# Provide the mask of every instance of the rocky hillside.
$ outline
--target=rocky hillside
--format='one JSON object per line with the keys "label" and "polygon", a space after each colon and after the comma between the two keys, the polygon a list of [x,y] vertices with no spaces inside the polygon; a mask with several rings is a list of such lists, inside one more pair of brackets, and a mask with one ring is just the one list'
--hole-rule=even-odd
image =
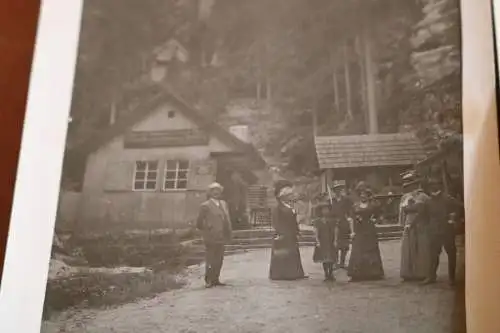
{"label": "rocky hillside", "polygon": [[[75,81],[75,96],[72,107],[68,146],[107,128],[111,118],[123,116],[142,98],[147,98],[149,90],[169,85],[208,115],[217,117],[226,125],[247,124],[252,141],[262,153],[271,166],[296,176],[313,177],[317,167],[312,137],[312,110],[316,112],[325,133],[347,135],[363,132],[363,112],[353,107],[351,118],[344,109],[332,113],[333,97],[331,54],[341,50],[347,38],[353,38],[360,27],[351,23],[362,21],[374,27],[372,40],[377,71],[379,122],[381,131],[401,131],[416,130],[436,140],[461,131],[460,112],[459,13],[457,0],[391,1],[316,1],[296,0],[256,1],[236,0],[173,1],[144,0],[138,8],[134,0],[125,0],[116,5],[90,0],[84,6],[82,35]],[[75,165],[64,170],[76,170]]]}

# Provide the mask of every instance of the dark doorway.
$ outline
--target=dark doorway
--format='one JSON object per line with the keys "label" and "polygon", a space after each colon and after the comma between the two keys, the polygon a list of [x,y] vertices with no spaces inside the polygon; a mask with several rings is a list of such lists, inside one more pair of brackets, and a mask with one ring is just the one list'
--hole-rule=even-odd
{"label": "dark doorway", "polygon": [[247,207],[247,194],[248,186],[241,173],[228,165],[219,162],[217,170],[216,181],[224,187],[223,198],[228,204],[232,225],[234,229],[244,229],[248,227],[248,218],[246,213]]}

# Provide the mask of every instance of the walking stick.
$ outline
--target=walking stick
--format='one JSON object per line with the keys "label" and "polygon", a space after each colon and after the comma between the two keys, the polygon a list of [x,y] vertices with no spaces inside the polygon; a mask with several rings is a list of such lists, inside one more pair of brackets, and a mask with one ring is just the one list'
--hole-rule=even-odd
{"label": "walking stick", "polygon": [[327,191],[329,198],[330,204],[333,205],[333,199],[330,187],[331,186],[327,185]]}

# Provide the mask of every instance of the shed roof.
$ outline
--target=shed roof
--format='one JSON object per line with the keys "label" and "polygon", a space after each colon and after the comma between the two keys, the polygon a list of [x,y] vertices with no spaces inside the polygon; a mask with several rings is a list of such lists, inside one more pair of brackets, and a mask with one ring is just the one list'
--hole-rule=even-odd
{"label": "shed roof", "polygon": [[392,134],[357,135],[341,136],[319,136],[315,137],[315,144],[318,161],[321,169],[344,168],[369,167],[378,166],[401,166],[412,165],[423,159],[427,156],[425,149],[417,137],[412,133],[396,133]]}

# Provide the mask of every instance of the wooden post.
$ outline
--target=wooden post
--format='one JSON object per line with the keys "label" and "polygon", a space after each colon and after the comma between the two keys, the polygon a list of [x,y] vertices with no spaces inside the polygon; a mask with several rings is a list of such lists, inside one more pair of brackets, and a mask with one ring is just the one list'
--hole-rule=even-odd
{"label": "wooden post", "polygon": [[350,77],[349,68],[349,62],[350,64],[349,58],[348,45],[347,42],[344,46],[344,74],[345,78],[346,94],[346,101],[347,113],[350,119],[353,117],[352,112],[351,89]]}
{"label": "wooden post", "polygon": [[368,113],[369,125],[369,133],[374,134],[378,133],[378,119],[376,103],[376,86],[373,59],[372,60],[371,43],[366,29],[363,35],[363,39],[365,66],[365,71],[367,94]]}

